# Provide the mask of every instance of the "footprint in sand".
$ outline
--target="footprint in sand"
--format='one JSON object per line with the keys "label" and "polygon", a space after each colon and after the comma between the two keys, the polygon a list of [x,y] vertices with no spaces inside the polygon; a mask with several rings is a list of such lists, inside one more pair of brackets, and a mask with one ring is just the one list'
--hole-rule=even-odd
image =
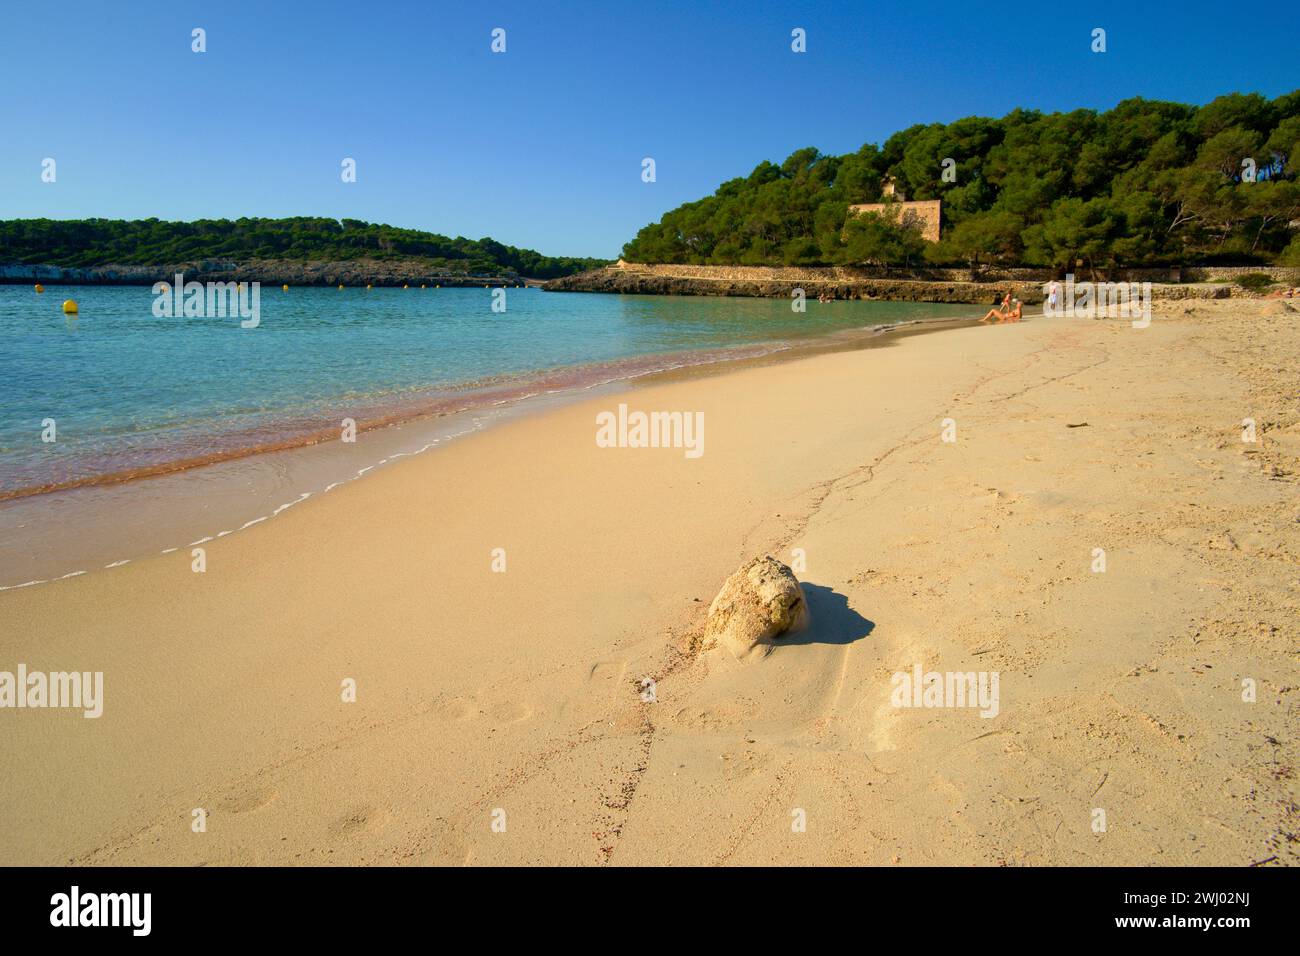
{"label": "footprint in sand", "polygon": [[708,708],[681,708],[671,718],[673,724],[681,729],[710,731],[733,726],[751,720],[759,714],[760,709],[752,700],[742,699],[735,702]]}
{"label": "footprint in sand", "polygon": [[434,712],[441,718],[457,722],[463,722],[471,719],[477,714],[478,710],[472,698],[462,697],[457,697],[434,706]]}
{"label": "footprint in sand", "polygon": [[459,836],[444,833],[438,836],[434,848],[420,855],[417,860],[418,865],[428,866],[433,865],[469,865],[474,857],[474,852],[469,843]]}
{"label": "footprint in sand", "polygon": [[489,704],[485,704],[474,697],[458,697],[438,704],[433,708],[433,712],[444,719],[456,722],[466,722],[483,714],[498,724],[513,724],[531,718],[535,712],[532,706],[524,702],[507,700]]}
{"label": "footprint in sand", "polygon": [[273,788],[249,788],[221,798],[216,805],[218,809],[235,814],[253,812],[264,808],[278,799],[280,793]]}
{"label": "footprint in sand", "polygon": [[758,751],[748,748],[729,752],[722,755],[722,776],[724,781],[731,782],[738,781],[763,772],[772,764],[773,758],[771,753],[767,751]]}
{"label": "footprint in sand", "polygon": [[392,818],[392,813],[385,808],[364,805],[354,808],[332,821],[329,828],[332,833],[338,836],[349,836],[360,832],[372,833],[382,829]]}
{"label": "footprint in sand", "polygon": [[526,703],[515,701],[503,701],[490,706],[487,712],[492,719],[500,723],[513,724],[527,720],[533,716],[535,710]]}
{"label": "footprint in sand", "polygon": [[622,680],[626,672],[627,662],[620,660],[618,661],[597,661],[591,665],[587,679],[588,683],[614,684]]}

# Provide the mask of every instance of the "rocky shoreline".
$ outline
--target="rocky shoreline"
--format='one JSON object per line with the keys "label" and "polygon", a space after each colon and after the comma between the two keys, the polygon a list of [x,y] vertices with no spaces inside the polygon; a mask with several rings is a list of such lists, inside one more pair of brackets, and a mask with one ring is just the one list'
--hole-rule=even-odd
{"label": "rocky shoreline", "polygon": [[354,285],[394,286],[427,284],[449,287],[464,287],[538,285],[542,282],[510,272],[483,274],[452,272],[435,268],[420,260],[359,260],[344,262],[309,262],[274,260],[205,260],[178,264],[134,265],[109,264],[89,267],[64,267],[52,265],[0,264],[0,284],[101,285],[151,285],[159,281],[173,282],[176,274],[183,274],[187,281],[214,282],[244,281],[272,285],[312,286]]}
{"label": "rocky shoreline", "polygon": [[[610,266],[544,282],[541,286],[545,291],[664,295],[698,295],[789,298],[795,289],[802,289],[809,299],[824,295],[837,299],[883,300],[961,304],[996,304],[1007,291],[1027,304],[1038,304],[1044,300],[1044,282],[1009,278],[981,281],[932,280],[911,278],[863,278],[846,276],[843,269],[829,268],[800,268],[798,277],[765,276],[752,278],[735,274],[741,270],[722,267],[683,267],[682,274],[673,274],[670,267],[660,266],[644,269],[626,265]],[[1220,299],[1246,295],[1245,291],[1222,283],[1152,283],[1153,299]]]}
{"label": "rocky shoreline", "polygon": [[[536,279],[509,272],[482,274],[445,271],[418,260],[358,260],[346,262],[307,262],[276,260],[205,260],[178,264],[66,267],[43,264],[0,264],[0,284],[97,285],[150,285],[183,274],[187,281],[259,282],[265,285],[397,287],[422,284],[448,287],[535,286],[547,291],[658,295],[789,298],[797,288],[810,298],[902,301],[959,304],[996,304],[1007,291],[1030,306],[1043,302],[1044,281],[1006,274],[977,281],[943,278],[870,276],[839,267],[804,267],[798,269],[613,265],[551,280]],[[1219,299],[1256,296],[1224,282],[1152,282],[1153,299]]]}

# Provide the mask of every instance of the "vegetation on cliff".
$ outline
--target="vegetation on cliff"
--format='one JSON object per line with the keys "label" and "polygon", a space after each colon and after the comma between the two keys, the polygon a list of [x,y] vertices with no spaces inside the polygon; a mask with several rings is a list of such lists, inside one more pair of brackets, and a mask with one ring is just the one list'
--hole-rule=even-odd
{"label": "vegetation on cliff", "polygon": [[[1227,94],[1202,107],[1139,99],[1126,100],[1107,112],[1088,110],[1049,114],[1018,109],[999,120],[973,116],[945,124],[917,125],[844,156],[825,156],[814,148],[799,149],[779,165],[764,161],[749,176],[725,181],[712,196],[682,205],[641,230],[622,252],[627,261],[727,265],[903,264],[924,259],[936,264],[997,263],[1063,267],[1083,259],[1095,268],[1235,261],[1300,265],[1300,240],[1294,223],[1300,214],[1300,89],[1270,101],[1257,94]],[[915,224],[901,215],[848,216],[850,204],[879,202],[887,178],[910,200],[943,200],[943,240],[924,243]],[[943,178],[946,159],[955,160],[953,182]]]}
{"label": "vegetation on cliff", "polygon": [[553,278],[600,266],[605,260],[546,256],[537,252],[505,245],[488,238],[472,240],[348,219],[297,217],[281,219],[250,218],[169,222],[152,219],[127,221],[102,219],[72,220],[29,219],[0,221],[0,262],[83,267],[116,264],[170,265],[205,260],[283,260],[348,262],[360,259],[385,261],[418,260],[431,269],[463,273],[491,274],[510,272],[534,278]]}

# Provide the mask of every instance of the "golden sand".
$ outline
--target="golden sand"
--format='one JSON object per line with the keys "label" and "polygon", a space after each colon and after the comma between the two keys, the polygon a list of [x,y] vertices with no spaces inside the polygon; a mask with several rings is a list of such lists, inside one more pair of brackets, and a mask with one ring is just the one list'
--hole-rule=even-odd
{"label": "golden sand", "polygon": [[[1144,330],[1125,322],[1051,319],[901,338],[894,345],[660,383],[504,424],[430,454],[397,463],[207,547],[207,572],[194,573],[186,550],[0,596],[0,669],[103,671],[104,713],[0,710],[0,861],[7,863],[1226,864],[1297,861],[1294,767],[1300,422],[1295,403],[1300,316],[1231,301],[1168,309]],[[754,664],[699,645],[705,608],[725,577],[764,552],[790,564],[799,548],[812,625]],[[705,452],[597,447],[595,416],[622,401],[637,409],[702,411],[707,423]],[[891,706],[892,675],[920,671],[999,673],[999,711]],[[1257,443],[1241,441],[1245,418],[1257,422]]]}

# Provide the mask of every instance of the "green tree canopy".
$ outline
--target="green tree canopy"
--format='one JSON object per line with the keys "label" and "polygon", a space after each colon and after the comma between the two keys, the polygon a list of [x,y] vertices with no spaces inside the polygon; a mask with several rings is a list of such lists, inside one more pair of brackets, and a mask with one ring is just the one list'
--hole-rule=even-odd
{"label": "green tree canopy", "polygon": [[192,222],[167,222],[156,219],[126,221],[101,219],[65,220],[36,219],[0,221],[0,262],[84,267],[117,264],[174,265],[211,259],[329,261],[418,259],[432,269],[479,274],[510,272],[529,277],[552,278],[599,266],[604,260],[545,256],[537,252],[505,245],[488,238],[473,240],[348,219],[299,217],[282,219],[199,220]]}
{"label": "green tree canopy", "polygon": [[[945,124],[916,125],[844,156],[826,156],[810,146],[797,150],[782,163],[762,162],[747,176],[723,183],[713,195],[680,206],[639,231],[622,252],[629,261],[707,264],[829,264],[870,259],[891,262],[899,248],[881,223],[855,225],[849,206],[880,201],[882,185],[889,178],[908,199],[942,199],[942,241],[924,248],[927,262],[976,266],[992,263],[1065,266],[1084,258],[1097,268],[1229,260],[1267,264],[1295,247],[1294,191],[1300,166],[1300,94],[1299,90],[1270,100],[1257,94],[1226,94],[1201,107],[1133,98],[1105,112],[1086,110],[1049,114],[1019,109],[999,119],[968,117]],[[955,182],[942,177],[947,158],[955,161]]]}

